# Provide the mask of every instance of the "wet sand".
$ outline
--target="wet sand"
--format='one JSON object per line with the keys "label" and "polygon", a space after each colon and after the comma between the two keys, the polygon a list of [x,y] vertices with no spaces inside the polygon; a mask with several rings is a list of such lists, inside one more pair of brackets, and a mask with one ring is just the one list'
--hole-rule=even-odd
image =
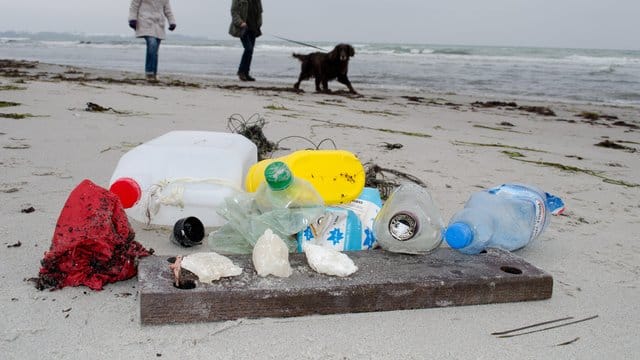
{"label": "wet sand", "polygon": [[[182,77],[161,76],[159,83],[148,84],[141,74],[102,71],[43,64],[0,62],[0,199],[2,203],[0,284],[0,351],[6,359],[128,358],[339,359],[454,359],[633,358],[640,348],[637,336],[640,262],[640,108],[582,104],[522,102],[516,99],[488,99],[451,95],[395,92],[357,87],[361,96],[349,95],[338,82],[329,83],[335,94],[315,94],[309,81],[302,84],[307,93],[297,93],[280,84],[252,83]],[[40,292],[26,279],[37,276],[40,260],[49,246],[58,215],[70,191],[85,178],[106,187],[119,158],[136,145],[172,130],[229,131],[229,117],[248,119],[256,113],[265,119],[264,134],[273,143],[295,134],[316,144],[330,138],[338,148],[354,152],[362,161],[412,174],[426,183],[446,222],[460,208],[472,192],[506,182],[530,183],[563,198],[567,207],[563,216],[552,217],[550,226],[535,243],[515,253],[554,276],[553,297],[547,301],[276,319],[246,319],[215,323],[156,326],[140,326],[137,279],[111,284],[98,292],[82,287]],[[137,241],[163,255],[192,253],[169,242],[169,230],[133,223]],[[513,338],[498,338],[491,333],[569,316],[579,319],[598,315],[598,319]],[[287,138],[273,157],[311,146],[305,139]],[[321,147],[332,148],[327,140]]]}

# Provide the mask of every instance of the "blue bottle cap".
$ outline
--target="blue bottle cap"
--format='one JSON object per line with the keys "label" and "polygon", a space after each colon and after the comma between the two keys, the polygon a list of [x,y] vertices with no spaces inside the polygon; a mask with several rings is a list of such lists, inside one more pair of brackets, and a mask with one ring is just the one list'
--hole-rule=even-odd
{"label": "blue bottle cap", "polygon": [[465,223],[460,222],[456,222],[447,227],[444,234],[444,238],[450,247],[454,249],[459,249],[465,247],[471,243],[473,239],[473,231],[470,226]]}
{"label": "blue bottle cap", "polygon": [[547,193],[545,193],[546,197],[546,205],[548,209],[553,215],[557,215],[562,214],[565,209],[565,205],[562,199],[551,194]]}

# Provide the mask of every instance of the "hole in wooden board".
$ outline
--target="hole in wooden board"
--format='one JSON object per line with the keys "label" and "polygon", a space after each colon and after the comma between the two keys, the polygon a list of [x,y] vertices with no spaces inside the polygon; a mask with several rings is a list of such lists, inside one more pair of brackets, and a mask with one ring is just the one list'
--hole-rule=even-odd
{"label": "hole in wooden board", "polygon": [[505,272],[508,273],[518,275],[524,273],[520,269],[515,267],[509,266],[502,266],[500,269]]}
{"label": "hole in wooden board", "polygon": [[[174,280],[172,283],[173,287],[183,290],[188,290],[196,288],[197,275],[186,269],[182,268],[180,271],[180,279],[177,285]],[[176,262],[176,257],[167,258],[167,261],[172,264]]]}
{"label": "hole in wooden board", "polygon": [[188,290],[196,288],[196,283],[194,280],[186,279],[181,279],[179,284],[173,283],[173,286],[179,289],[184,290]]}

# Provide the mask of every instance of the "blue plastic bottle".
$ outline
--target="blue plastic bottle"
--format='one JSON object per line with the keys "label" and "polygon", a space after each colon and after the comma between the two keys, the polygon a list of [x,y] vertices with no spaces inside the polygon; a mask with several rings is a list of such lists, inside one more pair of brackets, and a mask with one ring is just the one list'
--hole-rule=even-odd
{"label": "blue plastic bottle", "polygon": [[522,248],[538,237],[545,230],[549,223],[551,214],[559,214],[565,209],[562,200],[533,186],[520,184],[504,184],[498,187],[475,193],[470,198],[465,205],[464,209],[454,215],[444,233],[443,237],[450,247],[466,254],[477,254],[489,247],[498,248],[510,251]]}

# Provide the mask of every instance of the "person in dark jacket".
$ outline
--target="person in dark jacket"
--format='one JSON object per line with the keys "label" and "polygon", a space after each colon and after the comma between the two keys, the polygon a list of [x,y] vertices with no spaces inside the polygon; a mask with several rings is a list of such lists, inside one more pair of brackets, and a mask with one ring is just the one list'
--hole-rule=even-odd
{"label": "person in dark jacket", "polygon": [[241,59],[237,75],[241,81],[256,81],[250,74],[250,69],[256,38],[262,35],[261,31],[262,21],[262,9],[261,0],[233,0],[231,7],[231,22],[229,30],[229,34],[240,39],[244,49]]}

